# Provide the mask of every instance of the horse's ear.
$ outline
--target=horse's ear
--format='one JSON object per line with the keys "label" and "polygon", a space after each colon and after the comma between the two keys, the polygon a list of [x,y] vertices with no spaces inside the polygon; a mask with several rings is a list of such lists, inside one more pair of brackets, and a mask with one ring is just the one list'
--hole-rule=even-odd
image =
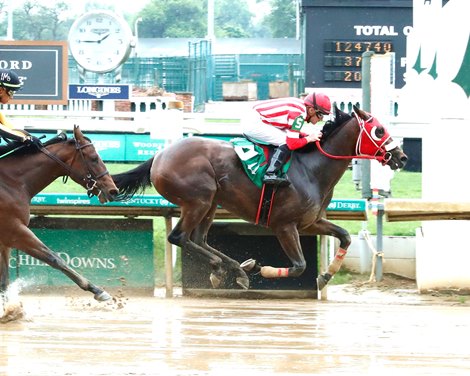
{"label": "horse's ear", "polygon": [[338,111],[340,111],[338,107],[337,106],[336,101],[333,105],[333,111],[332,111],[335,117],[338,113]]}
{"label": "horse's ear", "polygon": [[335,123],[337,124],[341,124],[350,119],[351,117],[352,116],[338,108],[335,102],[333,108]]}
{"label": "horse's ear", "polygon": [[359,106],[353,105],[353,109],[354,111],[361,119],[366,120],[369,118],[369,115],[358,107]]}
{"label": "horse's ear", "polygon": [[73,132],[74,136],[74,139],[78,140],[84,137],[83,136],[83,135],[78,125],[77,126],[75,123]]}
{"label": "horse's ear", "polygon": [[335,118],[343,118],[347,116],[348,116],[348,114],[342,111],[335,103],[333,107],[333,113]]}

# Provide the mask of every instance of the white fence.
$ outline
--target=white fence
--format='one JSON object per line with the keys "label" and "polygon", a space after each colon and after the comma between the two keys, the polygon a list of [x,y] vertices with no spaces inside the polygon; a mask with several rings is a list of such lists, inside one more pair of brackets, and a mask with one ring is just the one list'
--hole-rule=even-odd
{"label": "white fence", "polygon": [[[92,111],[92,100],[71,100],[65,105],[48,105],[39,110],[33,104],[15,104],[1,105],[0,109],[11,121],[18,128],[22,128],[29,131],[40,130],[71,130],[74,124],[79,124],[84,131],[134,132],[138,133],[149,132],[163,125],[165,117],[163,111],[172,97],[132,97],[130,101],[134,111],[115,111],[113,101],[104,101],[103,111]],[[184,133],[225,134],[241,134],[239,119],[257,101],[245,101],[243,102],[215,102],[205,104],[205,113],[182,113],[183,127]],[[352,105],[362,106],[362,89],[314,89],[325,92],[338,107],[346,112],[352,111]],[[379,114],[375,114],[379,119],[387,119],[390,132],[395,138],[412,137],[421,137],[422,123],[402,120],[398,117],[388,118]],[[400,90],[396,90],[393,101],[398,108]]]}
{"label": "white fence", "polygon": [[103,110],[92,110],[92,100],[69,100],[68,105],[57,105],[37,106],[33,104],[10,104],[1,106],[1,110],[18,129],[24,129],[28,131],[43,130],[71,130],[76,123],[85,131],[102,131],[142,133],[150,131],[150,119],[155,117],[156,113],[165,109],[173,98],[167,97],[134,97],[129,101],[136,111],[116,111],[114,101],[108,101],[104,102]]}

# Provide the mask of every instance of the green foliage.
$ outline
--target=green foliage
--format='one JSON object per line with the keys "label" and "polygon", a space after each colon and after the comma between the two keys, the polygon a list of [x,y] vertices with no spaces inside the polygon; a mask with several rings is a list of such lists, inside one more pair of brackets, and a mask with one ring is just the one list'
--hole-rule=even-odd
{"label": "green foliage", "polygon": [[[152,0],[136,17],[142,17],[142,21],[139,27],[140,36],[148,38],[175,37],[186,37],[201,38],[206,36],[207,32],[207,2],[201,2],[197,0]],[[250,31],[252,28],[252,18],[253,16],[249,10],[246,0],[219,0],[214,2],[214,27],[216,37],[250,37]]]}
{"label": "green foliage", "polygon": [[232,25],[228,24],[221,27],[217,28],[215,33],[218,38],[246,38],[248,37],[248,33],[238,25]]}
{"label": "green foliage", "polygon": [[142,18],[139,28],[139,36],[149,38],[174,37],[192,37],[201,38],[205,36],[206,32],[206,14],[201,2],[197,0],[152,0],[141,10],[137,16]]}
{"label": "green foliage", "polygon": [[55,3],[53,7],[44,6],[34,1],[26,1],[22,7],[14,10],[13,15],[13,35],[16,40],[65,40],[69,29],[74,19],[65,19],[64,16],[69,9],[68,5],[64,2]]}
{"label": "green foliage", "polygon": [[215,14],[214,20],[215,34],[218,38],[242,38],[250,37],[250,31],[252,28],[252,19],[253,15],[250,11],[246,0],[241,0],[237,1],[231,0],[216,0],[214,12]]}
{"label": "green foliage", "polygon": [[[296,0],[259,0],[258,3],[270,4],[272,11],[265,15],[265,10],[260,11],[258,15],[252,13],[247,0],[214,0],[214,30],[216,38],[240,38],[291,37],[295,36],[296,26]],[[138,18],[143,18],[139,25],[139,38],[204,38],[207,33],[207,1],[193,0],[150,0],[146,6],[139,12],[123,15],[132,27]],[[13,36],[15,40],[67,40],[70,27],[75,19],[82,14],[72,14],[72,9],[67,1],[56,2],[51,5],[36,0],[26,2],[16,7],[13,16]],[[97,9],[116,11],[118,6],[110,4],[104,4],[98,0],[85,2],[84,8],[85,12]],[[6,35],[7,29],[7,17],[4,11],[7,1],[0,0],[0,36]]]}
{"label": "green foliage", "polygon": [[267,25],[271,33],[273,38],[287,38],[296,36],[296,6],[297,0],[271,0],[271,13],[266,16],[263,21],[263,24]]}
{"label": "green foliage", "polygon": [[7,33],[7,29],[8,23],[7,23],[6,0],[0,0],[0,37],[3,36],[5,36]]}

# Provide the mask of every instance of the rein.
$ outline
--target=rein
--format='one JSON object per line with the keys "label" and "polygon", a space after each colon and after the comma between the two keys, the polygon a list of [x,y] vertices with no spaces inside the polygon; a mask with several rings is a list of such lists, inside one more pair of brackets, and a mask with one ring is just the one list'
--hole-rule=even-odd
{"label": "rein", "polygon": [[19,146],[5,153],[0,156],[0,159],[4,158],[20,149],[21,149],[25,146],[22,145],[20,146]]}
{"label": "rein", "polygon": [[110,173],[106,170],[102,173],[96,176],[92,173],[82,151],[86,147],[94,145],[91,143],[80,145],[75,139],[75,150],[80,152],[81,157],[87,168],[88,172],[85,177],[84,177],[79,174],[71,167],[73,164],[75,159],[76,153],[75,153],[73,158],[71,164],[69,165],[64,162],[55,155],[50,152],[45,147],[41,146],[39,148],[40,151],[63,167],[67,172],[68,174],[63,177],[63,182],[66,183],[69,177],[75,177],[76,180],[81,180],[85,182],[85,186],[87,190],[87,194],[90,199],[94,195],[92,192],[97,186],[97,180],[106,175]]}
{"label": "rein", "polygon": [[[356,148],[355,146],[356,154],[347,156],[339,155],[334,155],[327,152],[323,149],[321,145],[319,140],[315,142],[318,149],[322,154],[332,159],[373,159],[378,161],[384,165],[390,160],[392,156],[389,151],[393,149],[397,146],[397,142],[393,141],[388,145],[383,145],[389,140],[390,136],[383,141],[380,145],[372,138],[365,128],[365,123],[370,121],[374,118],[371,117],[365,121],[358,117],[357,113],[354,113],[359,127],[360,128],[360,132],[356,142]],[[361,153],[361,147],[363,139],[367,142],[371,143],[375,146],[376,150],[375,155],[365,154]]]}

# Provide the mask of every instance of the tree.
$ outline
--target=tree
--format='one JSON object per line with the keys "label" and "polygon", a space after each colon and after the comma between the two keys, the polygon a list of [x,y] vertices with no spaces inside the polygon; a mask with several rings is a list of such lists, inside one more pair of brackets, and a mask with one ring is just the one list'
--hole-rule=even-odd
{"label": "tree", "polygon": [[[178,37],[204,38],[207,33],[207,1],[193,0],[152,0],[135,18],[141,17],[142,21],[139,25],[139,36],[147,38]],[[248,7],[247,0],[215,0],[214,19],[215,37],[248,37],[252,36],[253,27],[252,20],[253,16]]]}
{"label": "tree", "polygon": [[67,4],[63,2],[58,3],[53,7],[49,7],[41,5],[37,2],[27,1],[22,8],[16,9],[13,13],[13,37],[17,40],[66,40],[68,31],[73,20],[64,18],[63,15],[69,8]]}
{"label": "tree", "polygon": [[214,20],[215,35],[219,38],[229,37],[234,38],[249,37],[252,35],[253,27],[252,21],[253,15],[250,11],[246,0],[240,0],[236,1],[232,0],[215,0],[215,7],[214,11],[215,15]]}
{"label": "tree", "polygon": [[142,18],[139,28],[139,36],[149,38],[176,37],[187,37],[202,38],[206,35],[205,11],[199,0],[152,0],[149,4],[145,6],[137,16]]}
{"label": "tree", "polygon": [[[248,5],[248,0],[214,0],[215,11],[214,24],[214,30],[216,38],[285,37],[294,37],[296,30],[295,17],[297,0],[256,0],[260,4],[269,4],[272,11],[259,22],[260,17],[255,18]],[[204,38],[207,34],[207,6],[208,0],[151,0],[138,14],[129,14],[125,17],[132,26],[137,18],[143,18],[139,25],[139,37],[150,38],[180,37],[189,38]],[[65,1],[57,3],[50,7],[43,5],[37,0],[29,0],[23,4],[21,8],[15,9],[13,19],[13,37],[17,40],[66,40],[71,24],[78,15],[70,14],[70,10]],[[7,26],[5,9],[6,1],[0,0],[0,38],[5,35]],[[85,10],[100,9],[113,9],[114,5],[105,6],[97,0],[85,2]],[[264,8],[259,12],[265,12]]]}
{"label": "tree", "polygon": [[263,22],[271,31],[272,37],[277,38],[296,37],[296,6],[298,0],[271,0],[271,13],[264,18]]}
{"label": "tree", "polygon": [[7,7],[5,1],[6,0],[0,0],[0,38],[4,36],[6,36],[7,30],[7,15],[6,10],[7,12]]}

